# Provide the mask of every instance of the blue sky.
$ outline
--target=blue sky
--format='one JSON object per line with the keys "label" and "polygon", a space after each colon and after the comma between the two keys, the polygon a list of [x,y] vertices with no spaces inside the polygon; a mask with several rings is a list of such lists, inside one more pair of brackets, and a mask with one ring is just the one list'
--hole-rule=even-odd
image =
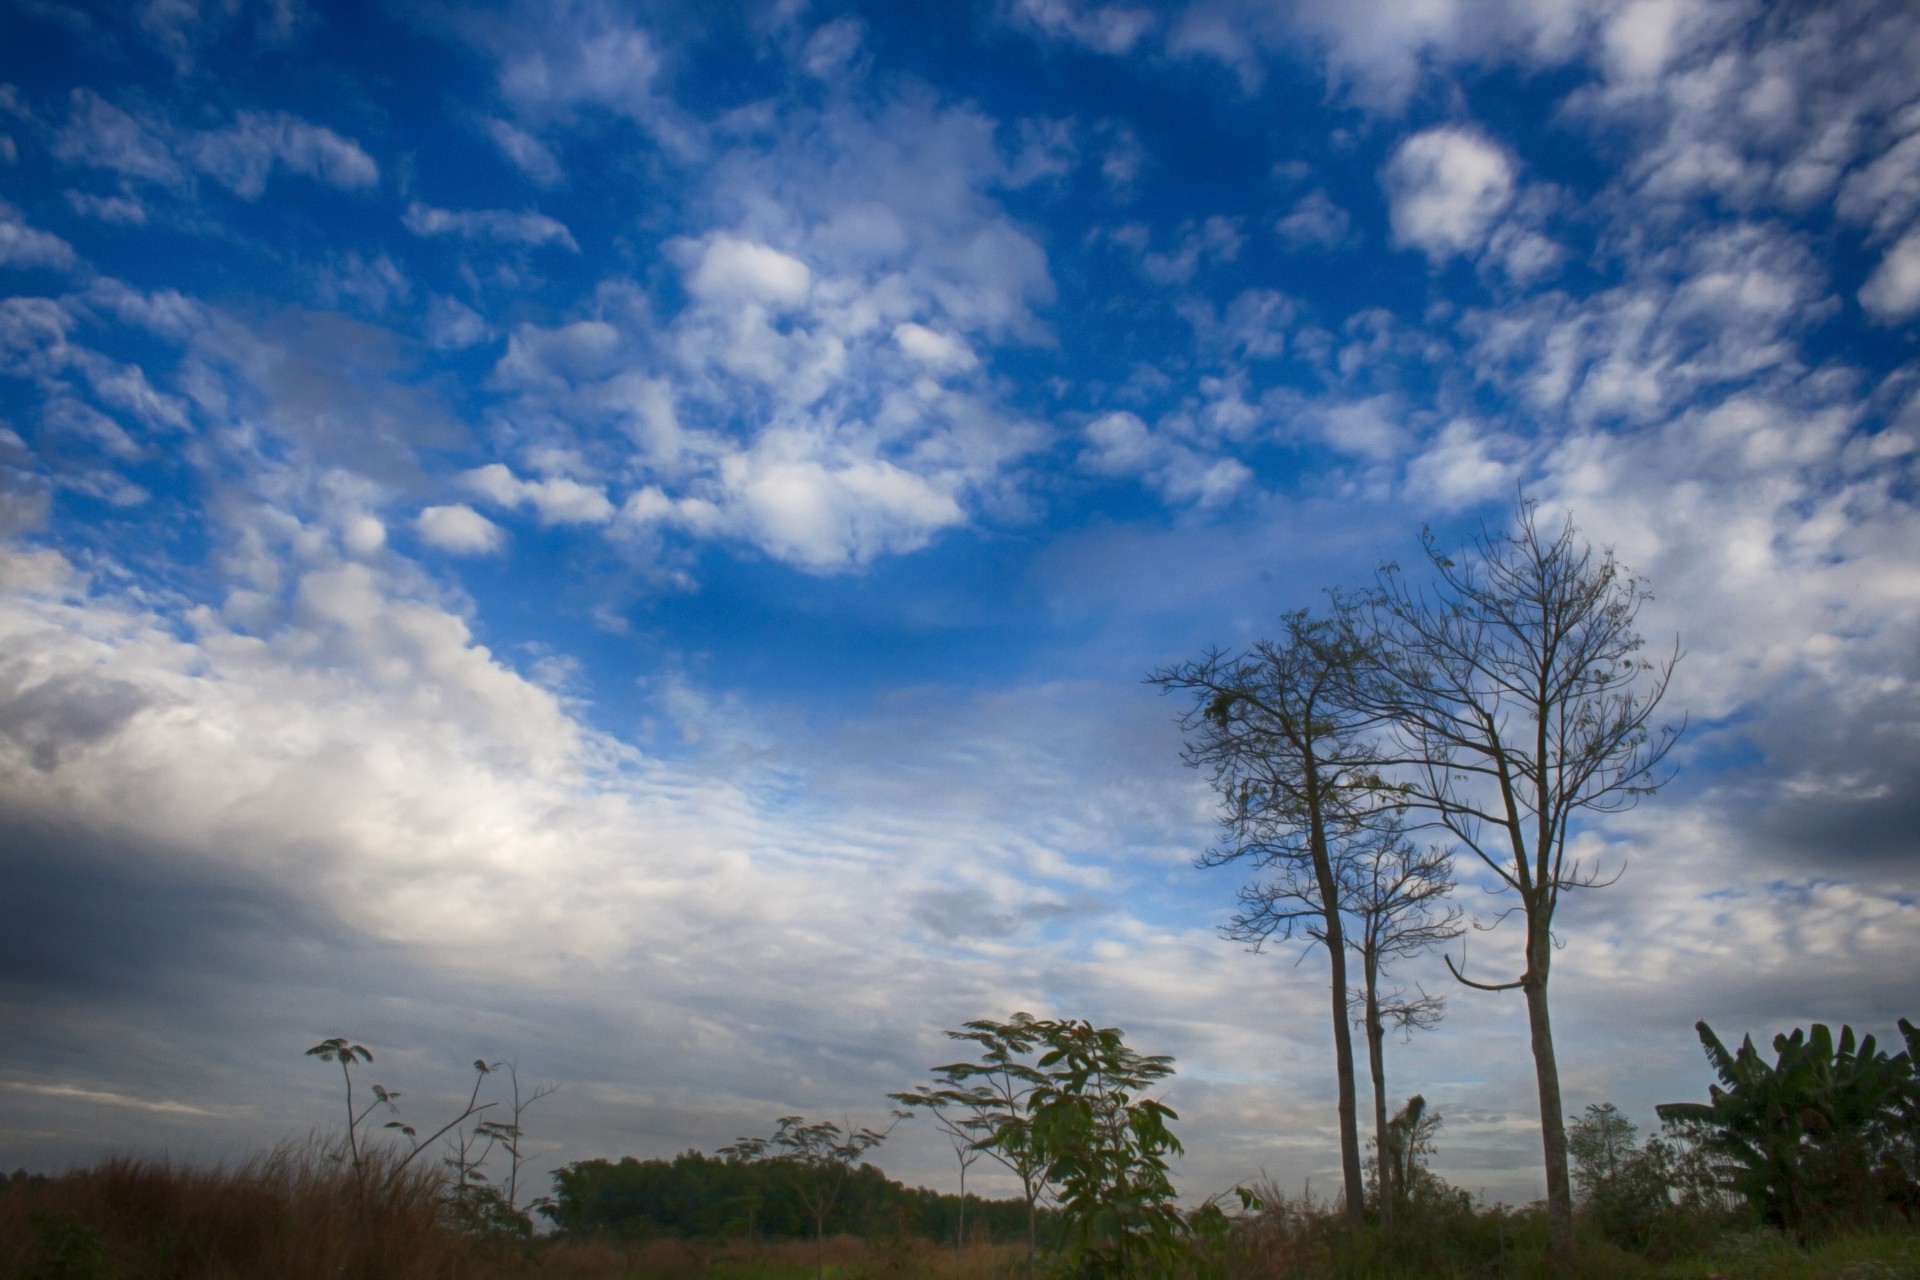
{"label": "blue sky", "polygon": [[[1916,973],[1920,358],[1920,22],[1904,6],[1660,0],[1116,5],[1010,0],[951,5],[67,5],[45,0],[0,13],[0,973],[0,1165],[58,1168],[113,1148],[227,1158],[329,1121],[331,1079],[299,1052],[334,1033],[367,1042],[415,1120],[450,1102],[478,1054],[564,1085],[533,1124],[544,1162],[717,1146],[795,1112],[867,1123],[946,1055],[941,1029],[1019,1009],[1122,1025],[1144,1050],[1176,1054],[1187,1190],[1202,1196],[1254,1175],[1335,1181],[1323,960],[1248,954],[1218,937],[1236,882],[1191,864],[1213,837],[1211,800],[1147,671],[1265,634],[1279,614],[1417,554],[1423,525],[1453,546],[1530,494],[1651,582],[1646,633],[1687,649],[1667,705],[1690,726],[1663,794],[1578,836],[1627,874],[1566,906],[1555,1001],[1569,1107],[1612,1099],[1637,1118],[1706,1086],[1693,1020],[1737,1037],[1823,1019],[1890,1031]],[[1442,1111],[1441,1173],[1510,1201],[1540,1194],[1526,1037],[1517,1001],[1456,991],[1444,1028],[1390,1051],[1391,1086]],[[881,1161],[896,1176],[950,1184],[945,1147],[909,1126]]]}

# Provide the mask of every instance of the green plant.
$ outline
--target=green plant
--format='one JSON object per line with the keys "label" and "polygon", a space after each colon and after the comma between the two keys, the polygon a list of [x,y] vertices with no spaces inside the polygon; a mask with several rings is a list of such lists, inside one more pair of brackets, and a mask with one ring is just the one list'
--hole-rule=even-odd
{"label": "green plant", "polygon": [[932,1110],[950,1134],[965,1135],[970,1149],[987,1153],[1020,1179],[1027,1212],[1026,1271],[1031,1280],[1036,1266],[1039,1201],[1046,1192],[1045,1161],[1031,1142],[1031,1104],[1035,1091],[1047,1083],[1047,1077],[1032,1061],[1043,1040],[1040,1022],[1025,1012],[1017,1012],[1004,1023],[983,1019],[966,1022],[962,1030],[945,1032],[950,1039],[979,1045],[979,1059],[933,1068],[941,1084],[888,1096],[906,1106]]}
{"label": "green plant", "polygon": [[1774,1037],[1775,1062],[1768,1063],[1746,1036],[1737,1051],[1730,1051],[1703,1020],[1695,1026],[1720,1083],[1710,1087],[1710,1103],[1664,1103],[1656,1109],[1664,1119],[1697,1126],[1720,1157],[1727,1188],[1741,1195],[1765,1222],[1783,1227],[1804,1243],[1814,1235],[1843,1225],[1868,1225],[1886,1216],[1890,1203],[1912,1207],[1920,1197],[1906,1163],[1914,1144],[1915,1047],[1920,1035],[1904,1018],[1899,1024],[1909,1048],[1895,1057],[1879,1050],[1872,1035],[1857,1041],[1851,1027],[1843,1027],[1837,1042],[1825,1024]]}
{"label": "green plant", "polygon": [[1574,1185],[1594,1227],[1607,1240],[1624,1248],[1644,1249],[1654,1237],[1662,1219],[1671,1212],[1675,1177],[1673,1148],[1657,1137],[1643,1147],[1636,1141],[1637,1128],[1611,1103],[1589,1105],[1567,1130]]}
{"label": "green plant", "polygon": [[1042,1161],[1046,1179],[1057,1187],[1064,1224],[1060,1261],[1063,1272],[1084,1277],[1171,1276],[1189,1259],[1193,1228],[1176,1204],[1166,1158],[1184,1150],[1167,1123],[1178,1116],[1162,1102],[1142,1095],[1144,1090],[1174,1073],[1170,1056],[1143,1056],[1126,1045],[1118,1028],[1095,1028],[1086,1021],[1045,1021],[1031,1024],[1045,1047],[1037,1065],[1047,1079],[1032,1094],[1028,1129],[1008,1135]]}

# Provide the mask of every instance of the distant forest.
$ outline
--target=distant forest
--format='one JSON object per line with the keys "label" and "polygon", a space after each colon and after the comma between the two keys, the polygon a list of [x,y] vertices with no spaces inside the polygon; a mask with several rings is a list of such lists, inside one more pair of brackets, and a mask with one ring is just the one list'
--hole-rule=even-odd
{"label": "distant forest", "polygon": [[[655,1239],[804,1239],[815,1235],[815,1223],[789,1170],[779,1162],[726,1160],[692,1149],[672,1159],[598,1159],[573,1163],[554,1173],[554,1194],[543,1212],[568,1236],[602,1238],[628,1242]],[[895,1182],[870,1163],[851,1169],[828,1214],[826,1232],[874,1239],[907,1236],[932,1240],[951,1239],[960,1220],[961,1197]],[[1028,1209],[1023,1198],[996,1200],[967,1195],[965,1203],[966,1230],[969,1241],[1003,1243],[1025,1239]]]}

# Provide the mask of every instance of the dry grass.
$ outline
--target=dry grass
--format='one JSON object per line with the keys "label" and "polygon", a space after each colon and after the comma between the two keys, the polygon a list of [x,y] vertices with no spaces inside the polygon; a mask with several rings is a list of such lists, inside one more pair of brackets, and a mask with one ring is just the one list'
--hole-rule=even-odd
{"label": "dry grass", "polygon": [[113,1159],[93,1170],[46,1179],[0,1180],[0,1280],[547,1280],[678,1280],[810,1280],[823,1260],[829,1280],[1008,1280],[1024,1271],[1018,1246],[973,1245],[962,1253],[918,1240],[869,1242],[847,1237],[829,1239],[818,1255],[812,1242],[657,1241],[625,1247],[599,1242],[488,1241],[458,1232],[445,1219],[445,1182],[432,1167],[399,1168],[394,1157],[373,1157],[362,1181],[315,1143],[289,1145],[236,1168],[195,1169],[157,1161]]}

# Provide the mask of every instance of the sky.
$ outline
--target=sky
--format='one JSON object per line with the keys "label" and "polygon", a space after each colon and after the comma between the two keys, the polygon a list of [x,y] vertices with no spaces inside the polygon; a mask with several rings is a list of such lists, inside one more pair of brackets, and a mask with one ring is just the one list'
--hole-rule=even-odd
{"label": "sky", "polygon": [[[1291,1190],[1338,1185],[1325,958],[1224,940],[1240,872],[1194,865],[1219,836],[1207,777],[1181,765],[1180,704],[1143,681],[1150,671],[1273,634],[1279,617],[1422,555],[1510,525],[1522,494],[1646,580],[1649,647],[1684,649],[1661,715],[1686,728],[1661,792],[1574,835],[1619,881],[1564,902],[1552,991],[1567,1110],[1612,1100],[1647,1132],[1656,1102],[1705,1098],[1698,1018],[1732,1041],[1822,1020],[1889,1035],[1920,973],[1920,81],[1920,14],[1906,4],[1507,0],[633,4],[9,0],[0,11],[0,1167],[60,1171],[114,1152],[227,1162],[340,1124],[338,1076],[303,1050],[347,1035],[423,1132],[457,1111],[476,1057],[561,1088],[526,1117],[535,1164],[719,1147],[791,1113],[869,1126],[953,1053],[942,1031],[1021,1010],[1120,1026],[1137,1049],[1175,1055],[1181,1189],[1195,1200],[1263,1175]],[[1435,1171],[1495,1201],[1543,1194],[1522,1001],[1453,987],[1433,956],[1400,972],[1450,1000],[1444,1025],[1387,1051],[1393,1099],[1419,1091],[1444,1118]],[[953,1188],[953,1155],[923,1119],[899,1127],[876,1157],[893,1177]],[[1475,977],[1512,960],[1512,925],[1468,938]],[[1466,873],[1459,901],[1490,926],[1505,904]]]}

